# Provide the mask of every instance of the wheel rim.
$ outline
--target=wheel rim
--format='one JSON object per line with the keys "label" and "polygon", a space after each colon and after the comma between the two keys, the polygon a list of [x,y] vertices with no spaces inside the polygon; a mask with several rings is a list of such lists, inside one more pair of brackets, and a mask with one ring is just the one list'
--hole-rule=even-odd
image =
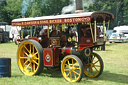
{"label": "wheel rim", "polygon": [[84,74],[89,77],[95,77],[99,76],[99,73],[100,75],[103,69],[100,68],[102,68],[101,61],[98,57],[98,56],[92,53],[91,56],[90,58],[89,56],[89,63],[88,64],[84,64]]}
{"label": "wheel rim", "polygon": [[61,70],[63,75],[66,80],[71,82],[75,82],[79,80],[81,76],[81,67],[79,63],[75,58],[71,57],[68,57],[64,59],[61,65]]}
{"label": "wheel rim", "polygon": [[21,71],[26,75],[32,75],[36,74],[37,71],[39,67],[39,54],[37,49],[34,44],[28,41],[22,43],[21,44],[18,49],[17,55],[18,65]]}

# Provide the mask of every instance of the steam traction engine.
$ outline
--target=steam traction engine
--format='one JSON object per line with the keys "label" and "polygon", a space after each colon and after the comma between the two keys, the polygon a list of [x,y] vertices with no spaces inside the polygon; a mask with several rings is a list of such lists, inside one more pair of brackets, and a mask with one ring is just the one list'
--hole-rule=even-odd
{"label": "steam traction engine", "polygon": [[[20,39],[17,41],[20,42],[17,52],[17,60],[19,68],[23,74],[28,75],[36,75],[40,74],[43,69],[43,67],[46,67],[51,70],[56,70],[60,68],[63,76],[67,81],[72,82],[80,81],[82,78],[83,74],[85,74],[85,76],[92,77],[97,77],[101,75],[104,67],[103,62],[101,58],[98,54],[93,52],[93,48],[97,46],[104,45],[106,41],[105,27],[108,23],[108,28],[109,26],[109,22],[111,22],[114,18],[112,14],[107,12],[101,11],[97,12],[92,12],[84,13],[70,14],[53,16],[49,16],[30,18],[26,18],[16,19],[12,21],[12,25],[15,26],[20,26],[22,27]],[[28,34],[23,33],[25,28],[29,29],[29,30]],[[102,37],[101,34],[100,28],[97,27],[101,25],[103,26],[102,33]]]}

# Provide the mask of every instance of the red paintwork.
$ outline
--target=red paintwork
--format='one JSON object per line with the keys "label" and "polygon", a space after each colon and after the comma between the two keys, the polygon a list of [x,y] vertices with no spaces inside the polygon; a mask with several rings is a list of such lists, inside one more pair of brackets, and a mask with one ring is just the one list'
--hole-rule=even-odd
{"label": "red paintwork", "polygon": [[63,24],[72,23],[76,23],[89,22],[91,21],[91,17],[89,16],[82,16],[84,17],[79,17],[67,18],[53,19],[40,20],[28,21],[12,22],[12,26],[24,26],[37,25],[43,25],[56,24]]}
{"label": "red paintwork", "polygon": [[66,47],[65,49],[66,55],[71,55],[72,53],[72,48],[70,47]]}
{"label": "red paintwork", "polygon": [[33,37],[32,40],[36,40],[37,42],[41,42],[40,41],[37,37]]}
{"label": "red paintwork", "polygon": [[[56,48],[44,48],[43,52],[44,66],[59,66],[59,57],[60,49],[55,47]],[[49,60],[46,59],[50,58],[49,59]]]}
{"label": "red paintwork", "polygon": [[80,43],[83,43],[86,44],[84,43],[89,44],[93,44],[93,40],[92,37],[88,37],[85,36],[81,37],[81,39]]}
{"label": "red paintwork", "polygon": [[[43,54],[44,66],[53,66],[53,53],[52,48],[46,48],[43,50]],[[49,61],[48,59],[49,57]]]}
{"label": "red paintwork", "polygon": [[56,48],[53,48],[54,60],[54,65],[57,66],[59,65],[59,59],[60,49],[55,47]]}
{"label": "red paintwork", "polygon": [[41,43],[41,45],[43,48],[47,48],[49,44],[49,38],[47,37],[47,33],[43,33],[45,34],[42,34],[41,39],[42,39],[40,43]]}
{"label": "red paintwork", "polygon": [[80,51],[84,49],[84,48],[93,47],[95,45],[93,44],[79,44],[79,46],[78,50]]}

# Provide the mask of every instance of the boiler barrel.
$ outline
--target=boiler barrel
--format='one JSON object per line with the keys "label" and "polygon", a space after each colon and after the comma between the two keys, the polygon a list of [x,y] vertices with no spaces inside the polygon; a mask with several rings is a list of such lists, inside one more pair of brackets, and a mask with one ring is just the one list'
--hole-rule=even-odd
{"label": "boiler barrel", "polygon": [[11,77],[11,58],[0,58],[0,77]]}

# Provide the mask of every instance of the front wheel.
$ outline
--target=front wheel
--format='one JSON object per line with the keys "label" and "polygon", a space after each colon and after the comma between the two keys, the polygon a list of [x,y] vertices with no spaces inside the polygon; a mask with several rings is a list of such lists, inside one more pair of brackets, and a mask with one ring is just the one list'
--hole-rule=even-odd
{"label": "front wheel", "polygon": [[77,82],[81,80],[83,75],[83,65],[81,61],[77,56],[73,55],[69,55],[67,56],[63,59],[63,60],[61,64],[61,71],[63,76],[67,81],[72,82]]}
{"label": "front wheel", "polygon": [[23,74],[28,75],[36,75],[40,74],[43,68],[43,56],[42,58],[43,54],[42,52],[43,52],[42,46],[36,41],[34,40],[25,40],[27,41],[23,41],[19,46],[17,53],[17,60],[19,68]]}
{"label": "front wheel", "polygon": [[103,63],[103,61],[100,56],[96,53],[92,53],[90,57],[88,59],[88,63],[87,61],[85,62],[84,63],[84,72],[85,76],[90,77],[98,77],[102,74],[104,66]]}

